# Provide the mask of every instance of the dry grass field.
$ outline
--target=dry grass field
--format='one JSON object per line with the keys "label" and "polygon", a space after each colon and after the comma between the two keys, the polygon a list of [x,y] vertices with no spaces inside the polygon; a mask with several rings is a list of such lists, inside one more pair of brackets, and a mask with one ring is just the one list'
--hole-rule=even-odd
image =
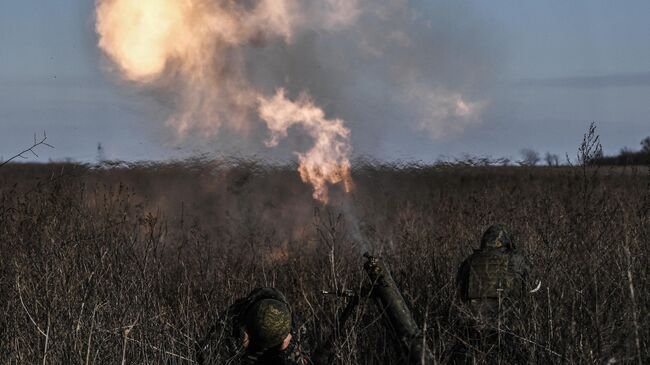
{"label": "dry grass field", "polygon": [[[334,191],[331,207],[318,206],[292,166],[269,166],[259,161],[203,161],[108,168],[99,168],[70,164],[11,164],[0,167],[0,363],[72,363],[91,364],[192,363],[196,358],[196,345],[224,307],[256,286],[275,286],[285,293],[304,322],[307,340],[312,346],[325,338],[346,301],[321,294],[321,289],[358,288],[365,279],[361,254],[367,250],[381,256],[388,264],[439,362],[444,363],[459,335],[454,282],[458,265],[478,244],[482,231],[491,223],[502,222],[512,227],[518,246],[532,263],[532,280],[542,282],[541,290],[529,295],[510,328],[529,363],[650,363],[650,176],[645,168],[612,169],[583,166],[553,168],[531,167],[471,167],[400,165],[357,162],[354,170],[355,192],[347,198]],[[339,364],[396,364],[391,336],[371,306],[363,307],[336,341],[335,350]],[[226,363],[218,354],[211,354],[217,363]],[[503,364],[513,360],[503,355]],[[485,359],[477,353],[478,364]]]}

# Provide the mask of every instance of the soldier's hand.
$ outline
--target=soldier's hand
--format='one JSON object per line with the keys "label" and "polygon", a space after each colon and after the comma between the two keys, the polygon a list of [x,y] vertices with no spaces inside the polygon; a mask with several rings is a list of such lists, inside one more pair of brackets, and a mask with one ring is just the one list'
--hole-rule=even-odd
{"label": "soldier's hand", "polygon": [[283,341],[281,345],[280,350],[282,351],[286,350],[289,346],[291,342],[292,338],[292,336],[290,332]]}

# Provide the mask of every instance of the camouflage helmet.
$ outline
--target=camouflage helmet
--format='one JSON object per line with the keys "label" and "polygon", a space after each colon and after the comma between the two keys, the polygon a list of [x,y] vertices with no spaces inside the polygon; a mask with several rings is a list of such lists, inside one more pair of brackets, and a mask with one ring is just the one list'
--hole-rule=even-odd
{"label": "camouflage helmet", "polygon": [[496,224],[489,227],[485,232],[482,237],[480,247],[481,249],[490,248],[501,248],[499,247],[513,248],[513,242],[510,234],[506,226],[502,224]]}
{"label": "camouflage helmet", "polygon": [[290,332],[292,323],[290,307],[287,304],[279,300],[266,298],[268,299],[262,299],[253,304],[247,313],[245,326],[252,346],[258,349],[268,349],[280,345]]}

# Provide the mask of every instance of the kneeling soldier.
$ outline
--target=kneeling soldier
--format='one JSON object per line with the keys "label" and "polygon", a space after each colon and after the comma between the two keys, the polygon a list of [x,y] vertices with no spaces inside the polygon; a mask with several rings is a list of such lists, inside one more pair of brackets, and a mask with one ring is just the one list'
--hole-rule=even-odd
{"label": "kneeling soldier", "polygon": [[515,248],[511,237],[505,225],[494,225],[489,227],[482,237],[480,247],[461,264],[457,277],[457,286],[459,296],[464,305],[466,336],[464,344],[456,346],[453,363],[472,361],[466,358],[472,356],[468,348],[468,344],[475,349],[481,349],[483,354],[491,357],[495,352],[501,357],[500,353],[507,353],[511,358],[520,356],[515,348],[514,339],[505,330],[508,325],[509,312],[515,308],[525,292],[528,273],[528,265],[526,260]]}
{"label": "kneeling soldier", "polygon": [[462,263],[457,276],[457,284],[461,300],[467,304],[476,318],[483,321],[485,325],[495,324],[501,307],[501,313],[512,302],[521,299],[524,294],[528,272],[528,266],[525,259],[515,248],[511,236],[504,225],[492,225],[484,234],[479,248]]}

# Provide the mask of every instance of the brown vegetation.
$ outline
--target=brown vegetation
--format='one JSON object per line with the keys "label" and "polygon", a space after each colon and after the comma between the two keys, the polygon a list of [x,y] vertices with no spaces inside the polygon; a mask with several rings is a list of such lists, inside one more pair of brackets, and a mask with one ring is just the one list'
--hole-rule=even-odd
{"label": "brown vegetation", "polygon": [[[196,345],[224,307],[256,286],[275,286],[286,293],[304,322],[310,344],[318,343],[327,335],[343,300],[320,295],[321,289],[356,288],[364,281],[361,253],[366,249],[382,256],[388,263],[439,361],[444,362],[458,334],[454,280],[458,264],[476,247],[483,229],[494,222],[504,222],[514,230],[517,244],[533,264],[532,279],[541,281],[543,289],[530,295],[509,330],[516,335],[531,363],[606,363],[612,361],[643,364],[650,361],[650,271],[650,176],[643,170],[616,170],[603,174],[591,168],[473,167],[441,167],[403,166],[357,163],[354,175],[357,188],[349,204],[339,197],[330,208],[318,207],[292,167],[268,166],[255,161],[199,162],[103,169],[72,165],[6,165],[0,169],[0,305],[0,363],[189,363],[196,358]],[[335,349],[341,364],[392,363],[395,358],[388,334],[370,306],[339,336]]]}

